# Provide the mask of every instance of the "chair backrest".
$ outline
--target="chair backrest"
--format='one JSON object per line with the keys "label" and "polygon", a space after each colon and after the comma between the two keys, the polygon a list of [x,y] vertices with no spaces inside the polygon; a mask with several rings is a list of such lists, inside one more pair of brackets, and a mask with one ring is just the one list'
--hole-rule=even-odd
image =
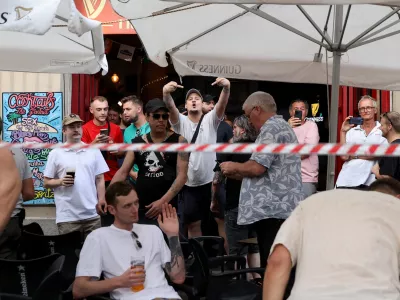
{"label": "chair backrest", "polygon": [[39,235],[44,235],[44,233],[42,228],[37,222],[33,222],[29,224],[23,226],[23,231],[29,232],[32,233]]}
{"label": "chair backrest", "polygon": [[202,243],[202,247],[207,254],[208,258],[214,257],[223,256],[225,252],[224,245],[224,238],[219,236],[200,236],[193,239],[195,239],[201,243]]}
{"label": "chair backrest", "polygon": [[[0,293],[19,295],[39,299],[43,297],[42,299],[56,299],[52,296],[59,294],[60,288],[59,284],[61,280],[61,271],[64,265],[65,257],[59,254],[52,254],[54,255],[46,256],[41,258],[29,260],[6,260],[0,259]],[[48,298],[51,294],[52,298]]]}
{"label": "chair backrest", "polygon": [[209,263],[208,264],[209,259],[205,251],[199,241],[193,238],[189,239],[189,244],[191,247],[194,258],[193,269],[193,284],[195,288],[199,291],[205,291],[206,287],[207,287],[210,274]]}
{"label": "chair backrest", "polygon": [[76,269],[79,259],[77,253],[82,247],[82,242],[81,233],[77,231],[65,234],[51,236],[47,235],[39,235],[27,232],[23,232],[20,242],[19,255],[20,259],[33,259],[57,253],[65,256],[65,267],[62,273],[63,279],[64,277],[66,287],[74,281]]}
{"label": "chair backrest", "polygon": [[24,231],[21,236],[20,245],[19,256],[23,259],[32,259],[37,258],[56,253],[59,253],[66,256],[76,255],[76,250],[82,248],[81,234],[77,231],[65,234],[59,235],[44,235],[36,234]]}

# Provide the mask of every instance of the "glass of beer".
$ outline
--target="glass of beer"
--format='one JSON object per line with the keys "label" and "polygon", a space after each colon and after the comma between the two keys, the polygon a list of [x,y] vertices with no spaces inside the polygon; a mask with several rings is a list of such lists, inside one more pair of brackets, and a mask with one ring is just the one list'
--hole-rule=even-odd
{"label": "glass of beer", "polygon": [[70,167],[66,169],[66,175],[72,176],[73,179],[75,179],[75,170],[76,172],[75,168]]}
{"label": "glass of beer", "polygon": [[[131,258],[131,269],[136,268],[141,268],[142,271],[139,271],[135,273],[139,274],[143,273],[145,264],[145,258],[143,257],[134,257],[136,258]],[[134,292],[138,292],[144,289],[144,284],[139,284],[141,285],[136,285],[131,287],[131,290]]]}

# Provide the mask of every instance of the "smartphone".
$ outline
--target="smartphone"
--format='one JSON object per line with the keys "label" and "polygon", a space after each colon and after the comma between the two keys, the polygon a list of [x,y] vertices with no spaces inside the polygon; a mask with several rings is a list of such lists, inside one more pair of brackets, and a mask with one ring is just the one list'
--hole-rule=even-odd
{"label": "smartphone", "polygon": [[103,135],[108,136],[109,134],[108,129],[100,129],[100,134]]}
{"label": "smartphone", "polygon": [[294,117],[299,119],[302,120],[302,118],[303,112],[299,110],[296,110],[294,116]]}
{"label": "smartphone", "polygon": [[363,119],[360,117],[353,117],[349,119],[349,124],[359,125],[363,125]]}
{"label": "smartphone", "polygon": [[216,162],[216,164],[213,170],[213,172],[221,172],[221,168],[220,167],[221,161],[217,160],[215,160]]}

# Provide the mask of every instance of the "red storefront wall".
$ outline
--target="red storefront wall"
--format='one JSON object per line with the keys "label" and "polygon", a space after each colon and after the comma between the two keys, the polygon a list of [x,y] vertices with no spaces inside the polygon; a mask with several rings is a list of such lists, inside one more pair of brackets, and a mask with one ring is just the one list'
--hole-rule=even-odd
{"label": "red storefront wall", "polygon": [[86,122],[91,119],[89,109],[90,101],[94,96],[98,95],[99,89],[99,78],[94,75],[72,75],[72,91],[71,108],[71,112],[77,114]]}

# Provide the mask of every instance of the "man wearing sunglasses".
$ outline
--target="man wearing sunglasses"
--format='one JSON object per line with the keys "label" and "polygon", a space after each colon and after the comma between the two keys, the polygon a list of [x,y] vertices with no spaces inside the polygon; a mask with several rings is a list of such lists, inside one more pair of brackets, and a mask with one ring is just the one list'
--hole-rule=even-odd
{"label": "man wearing sunglasses", "polygon": [[[392,144],[400,144],[400,113],[392,111],[383,114],[381,118],[381,126],[380,128],[384,137]],[[382,157],[379,161],[374,167],[372,171],[375,175],[377,179],[391,177],[399,181],[400,181],[400,156],[395,156],[393,157]]]}
{"label": "man wearing sunglasses", "polygon": [[[189,159],[189,153],[166,153],[151,151],[137,151],[139,152],[128,151],[123,164],[114,177],[112,182],[123,181],[129,173],[135,163],[139,168],[136,184],[136,190],[140,200],[139,217],[139,223],[152,224],[157,224],[156,219],[161,212],[162,204],[169,203],[176,207],[177,203],[176,197],[178,193],[186,183]],[[167,107],[161,99],[153,99],[148,102],[145,107],[146,119],[149,124],[151,131],[146,134],[133,139],[131,143],[187,143],[185,138],[167,129],[169,114]]]}

